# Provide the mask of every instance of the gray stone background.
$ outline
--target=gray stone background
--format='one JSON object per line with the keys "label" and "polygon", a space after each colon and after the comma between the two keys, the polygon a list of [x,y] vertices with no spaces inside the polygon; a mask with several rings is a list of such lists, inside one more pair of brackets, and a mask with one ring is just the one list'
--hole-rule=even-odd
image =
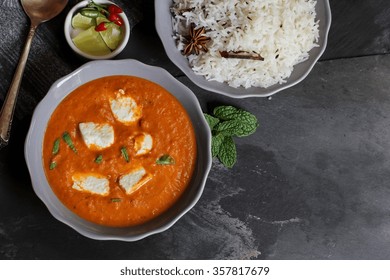
{"label": "gray stone background", "polygon": [[[131,38],[125,51],[115,59],[133,58],[149,64],[165,68],[180,81],[192,89],[199,99],[204,112],[209,112],[216,105],[229,104],[249,110],[259,118],[260,126],[254,135],[236,140],[239,160],[233,169],[226,169],[215,160],[203,194],[197,205],[169,230],[137,242],[97,241],[85,238],[53,218],[32,190],[30,179],[24,160],[23,145],[34,108],[46,93],[53,82],[87,62],[76,56],[67,45],[63,33],[63,23],[66,13],[76,1],[72,1],[60,16],[40,26],[35,37],[26,69],[15,114],[11,143],[0,152],[0,259],[390,259],[390,78],[390,2],[377,0],[330,0],[333,18],[327,50],[306,79],[297,85],[269,98],[230,99],[201,89],[192,83],[169,60],[155,31],[153,1],[117,1],[131,18],[133,28]],[[10,84],[30,24],[17,0],[0,0],[0,35],[0,101],[2,102]]]}

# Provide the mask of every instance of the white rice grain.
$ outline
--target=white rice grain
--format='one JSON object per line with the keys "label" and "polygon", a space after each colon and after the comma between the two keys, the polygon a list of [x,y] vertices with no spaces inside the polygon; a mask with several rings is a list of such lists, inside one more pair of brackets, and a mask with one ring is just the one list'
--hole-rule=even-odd
{"label": "white rice grain", "polygon": [[[205,27],[206,31],[206,36],[212,38],[207,46],[210,51],[196,55],[189,55],[188,59],[191,67],[196,74],[203,75],[206,79],[221,82],[225,82],[236,88],[241,86],[245,88],[254,87],[268,87],[278,83],[284,83],[291,74],[295,65],[306,60],[309,56],[308,52],[317,45],[319,33],[315,10],[316,0],[174,0],[172,8],[173,14],[173,27],[179,50],[184,50],[187,35],[191,24],[195,24],[196,28]],[[226,58],[221,57],[220,51],[236,52],[238,51],[255,52],[261,55],[264,61],[246,59]]]}

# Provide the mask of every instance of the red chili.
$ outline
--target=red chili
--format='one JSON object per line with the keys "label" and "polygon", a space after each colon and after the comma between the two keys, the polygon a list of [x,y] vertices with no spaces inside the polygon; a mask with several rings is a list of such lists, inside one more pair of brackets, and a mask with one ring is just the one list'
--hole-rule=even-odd
{"label": "red chili", "polygon": [[107,29],[106,24],[105,22],[102,22],[95,27],[95,31],[105,31]]}
{"label": "red chili", "polygon": [[123,21],[121,17],[117,17],[119,18],[115,21],[114,22],[116,25],[121,26],[123,25]]}
{"label": "red chili", "polygon": [[112,14],[118,14],[123,12],[123,10],[119,7],[115,5],[113,5],[113,4],[109,6],[108,9],[109,13]]}
{"label": "red chili", "polygon": [[119,15],[117,14],[111,14],[108,16],[108,20],[112,22],[114,22],[121,19]]}

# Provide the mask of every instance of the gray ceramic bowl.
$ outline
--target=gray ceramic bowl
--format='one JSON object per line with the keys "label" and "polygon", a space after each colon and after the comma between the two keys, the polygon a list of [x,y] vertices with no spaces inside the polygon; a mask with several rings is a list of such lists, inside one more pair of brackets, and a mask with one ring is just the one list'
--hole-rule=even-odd
{"label": "gray ceramic bowl", "polygon": [[225,95],[234,98],[257,97],[266,97],[274,94],[282,90],[290,87],[302,81],[310,72],[318,60],[325,50],[327,42],[327,38],[331,23],[331,12],[328,0],[317,0],[316,11],[319,22],[319,47],[313,48],[309,53],[309,59],[295,66],[291,75],[284,84],[277,84],[267,88],[252,87],[247,89],[241,88],[233,88],[224,83],[206,80],[203,76],[196,75],[189,66],[187,58],[183,56],[177,48],[173,38],[172,17],[170,10],[172,4],[172,0],[155,0],[156,20],[156,26],[157,32],[162,42],[166,52],[171,61],[186,74],[190,80],[200,87],[207,90]]}
{"label": "gray ceramic bowl", "polygon": [[[45,97],[35,109],[25,143],[25,157],[30,174],[34,191],[47,207],[50,212],[55,218],[71,227],[81,234],[92,239],[105,240],[112,240],[135,241],[145,237],[165,230],[172,226],[175,222],[195,205],[202,193],[211,165],[211,137],[209,128],[205,120],[199,103],[192,91],[172,77],[168,72],[160,68],[146,65],[135,60],[125,60],[107,61],[103,60],[90,62],[54,83]],[[147,223],[138,226],[122,228],[106,227],[89,222],[81,218],[72,212],[61,203],[52,190],[46,178],[43,167],[42,152],[43,140],[47,124],[54,110],[63,99],[76,88],[89,81],[102,77],[113,75],[125,75],[136,76],[150,80],[165,88],[179,100],[189,114],[195,130],[197,145],[197,161],[193,177],[185,192],[175,205],[162,215]]]}

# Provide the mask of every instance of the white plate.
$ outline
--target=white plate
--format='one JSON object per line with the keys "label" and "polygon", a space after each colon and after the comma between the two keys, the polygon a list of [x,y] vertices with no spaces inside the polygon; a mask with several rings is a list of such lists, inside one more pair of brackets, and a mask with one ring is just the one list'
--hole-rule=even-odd
{"label": "white plate", "polygon": [[[121,60],[111,61],[101,60],[87,63],[78,69],[54,83],[47,94],[35,109],[25,143],[25,157],[30,174],[34,191],[47,207],[50,212],[55,218],[71,227],[81,234],[92,239],[134,241],[141,239],[149,235],[164,231],[170,227],[196,204],[202,193],[211,165],[211,134],[196,96],[185,86],[179,82],[165,70],[154,66],[149,66],[135,60]],[[119,228],[102,226],[86,221],[75,214],[63,205],[56,196],[49,185],[44,172],[42,153],[43,141],[47,124],[53,112],[60,102],[70,93],[81,85],[98,78],[113,75],[124,75],[135,76],[147,79],[161,85],[178,99],[187,111],[193,124],[196,136],[197,146],[197,161],[193,177],[190,184],[178,202],[166,212],[150,222],[134,227]]]}
{"label": "white plate", "polygon": [[172,16],[170,10],[172,4],[172,0],[155,0],[156,20],[156,29],[165,49],[167,55],[174,64],[183,71],[186,76],[193,82],[201,88],[227,96],[234,98],[259,97],[266,97],[274,94],[282,90],[290,87],[302,81],[310,72],[318,60],[325,50],[327,42],[327,38],[331,23],[331,12],[328,0],[317,0],[316,11],[319,22],[319,36],[318,47],[313,48],[309,53],[309,59],[295,66],[291,75],[284,84],[277,84],[267,88],[252,87],[247,89],[241,87],[237,88],[230,87],[225,83],[221,83],[207,80],[202,76],[195,74],[189,65],[187,58],[183,56],[177,48],[173,37]]}

